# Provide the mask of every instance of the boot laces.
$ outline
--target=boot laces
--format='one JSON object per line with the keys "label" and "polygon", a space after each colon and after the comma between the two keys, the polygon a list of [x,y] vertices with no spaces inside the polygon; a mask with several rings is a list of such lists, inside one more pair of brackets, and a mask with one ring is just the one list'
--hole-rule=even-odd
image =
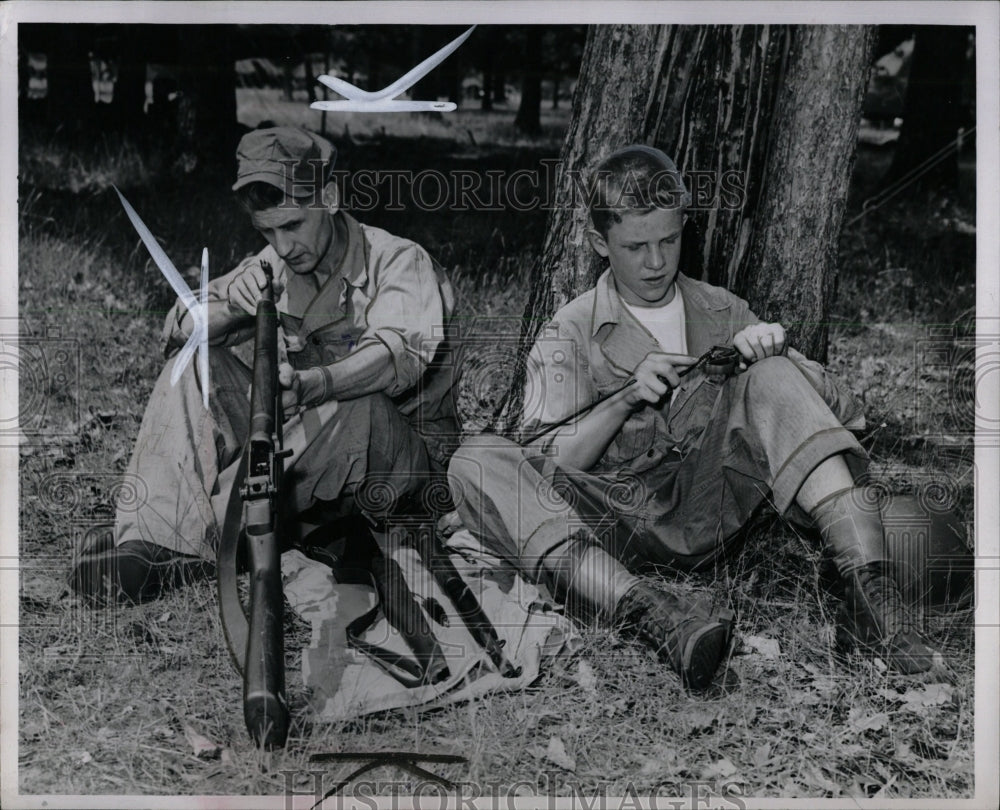
{"label": "boot laces", "polygon": [[667,592],[642,583],[634,588],[623,597],[623,609],[621,615],[627,627],[640,636],[653,643],[661,650],[666,649],[673,655],[679,647],[680,634],[687,625],[700,623],[698,618],[682,608],[677,597]]}
{"label": "boot laces", "polygon": [[891,577],[880,571],[864,570],[858,574],[862,599],[868,601],[873,609],[871,613],[879,619],[879,623],[884,625],[881,629],[885,638],[891,638],[897,634],[907,632],[911,629],[909,613],[905,606],[898,586]]}

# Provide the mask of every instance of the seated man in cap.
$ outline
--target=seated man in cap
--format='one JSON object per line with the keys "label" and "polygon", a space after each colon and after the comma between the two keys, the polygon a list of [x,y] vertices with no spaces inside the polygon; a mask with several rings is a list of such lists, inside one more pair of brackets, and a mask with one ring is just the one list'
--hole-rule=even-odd
{"label": "seated man in cap", "polygon": [[[415,243],[360,224],[340,208],[338,190],[331,176],[337,151],[327,140],[302,130],[282,127],[251,131],[239,143],[235,191],[267,246],[209,285],[209,409],[205,411],[196,363],[190,363],[175,386],[170,383],[170,361],[153,388],[127,472],[142,481],[146,497],[136,504],[119,504],[112,538],[105,532],[79,553],[70,578],[75,590],[92,598],[153,599],[165,587],[211,569],[227,503],[248,429],[251,371],[228,347],[253,339],[255,308],[267,281],[262,265],[269,263],[287,362],[281,366],[285,448],[294,451],[285,463],[283,513],[299,526],[321,525],[352,514],[390,511],[397,500],[417,493],[433,475],[441,475],[457,433],[449,362],[440,362],[446,350],[442,329],[453,307],[451,288],[427,253]],[[167,315],[164,334],[168,356],[177,352],[192,332],[192,317],[179,301]]]}
{"label": "seated man in cap", "polygon": [[[594,287],[560,309],[529,355],[521,445],[487,433],[465,442],[448,467],[454,500],[465,525],[532,576],[546,582],[578,611],[611,619],[652,646],[690,688],[706,687],[724,655],[729,623],[705,603],[686,599],[636,575],[651,565],[691,571],[710,566],[765,498],[780,512],[817,527],[844,580],[848,607],[843,620],[851,637],[882,655],[895,669],[909,674],[930,668],[934,652],[913,626],[886,558],[879,510],[854,482],[867,457],[849,430],[865,424],[858,404],[819,365],[787,346],[781,324],[762,323],[743,301],[726,290],[688,278],[679,272],[681,236],[689,196],[674,163],[659,150],[637,145],[613,153],[596,167],[590,184],[591,246],[609,265]],[[735,375],[736,357],[730,352],[731,370],[696,363],[713,346],[733,347],[747,370]]]}

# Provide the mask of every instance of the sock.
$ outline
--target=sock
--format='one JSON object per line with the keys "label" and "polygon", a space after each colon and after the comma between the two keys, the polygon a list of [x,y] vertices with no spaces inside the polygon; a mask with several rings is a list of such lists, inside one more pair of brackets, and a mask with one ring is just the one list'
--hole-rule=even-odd
{"label": "sock", "polygon": [[555,597],[565,603],[570,614],[577,618],[589,616],[611,617],[619,600],[638,580],[623,565],[600,546],[592,536],[579,534],[548,554],[543,561],[542,566],[547,582]]}
{"label": "sock", "polygon": [[840,574],[844,576],[868,564],[885,562],[887,558],[880,512],[877,504],[862,486],[838,491],[822,499],[811,511],[811,515],[827,547],[833,552],[835,563]]}

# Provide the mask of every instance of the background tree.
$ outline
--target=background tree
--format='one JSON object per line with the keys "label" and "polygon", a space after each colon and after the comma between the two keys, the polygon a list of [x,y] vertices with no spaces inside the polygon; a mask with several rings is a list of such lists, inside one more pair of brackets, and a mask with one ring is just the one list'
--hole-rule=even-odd
{"label": "background tree", "polygon": [[494,108],[494,102],[498,100],[498,85],[501,85],[499,92],[502,98],[502,88],[503,78],[501,66],[502,54],[507,34],[506,26],[484,26],[477,30],[479,51],[478,68],[482,77],[481,96],[481,109],[488,112]]}
{"label": "background tree", "polygon": [[[762,318],[780,320],[788,328],[792,344],[811,356],[825,360],[829,303],[836,276],[835,250],[843,213],[875,33],[869,26],[627,26],[596,26],[589,29],[569,127],[561,154],[558,193],[566,203],[554,206],[523,322],[522,352],[529,347],[540,327],[558,307],[593,284],[601,264],[586,243],[587,213],[583,196],[572,193],[598,159],[631,142],[649,143],[665,150],[686,174],[695,197],[693,214],[684,235],[683,269],[690,275],[724,285],[746,298]],[[508,400],[507,419],[517,412],[523,368],[518,368]]]}
{"label": "background tree", "polygon": [[48,88],[46,98],[47,113],[50,123],[66,125],[67,129],[74,130],[91,118],[95,108],[89,57],[89,42],[98,27],[93,25],[77,26],[43,24],[28,30],[29,41],[37,40],[37,45],[47,53],[46,75]]}
{"label": "background tree", "polygon": [[235,148],[239,135],[236,113],[236,76],[232,37],[221,36],[217,26],[207,25],[185,26],[183,37],[179,38],[178,56],[180,89],[183,95],[182,141],[186,141],[188,151],[200,162],[228,168],[235,162]]}
{"label": "background tree", "polygon": [[[913,29],[915,41],[902,118],[903,122],[892,165],[883,182],[895,180],[917,167],[955,139],[959,128],[968,128],[974,121],[974,63],[971,57],[973,28],[961,26],[918,26]],[[953,152],[918,179],[917,186],[956,187],[958,178],[957,152]]]}
{"label": "background tree", "polygon": [[551,76],[553,82],[551,106],[553,110],[558,109],[561,96],[564,88],[569,88],[571,82],[579,73],[584,43],[586,38],[587,27],[579,25],[548,26],[543,41],[543,51],[545,58],[545,72]]}
{"label": "background tree", "polygon": [[521,96],[514,124],[517,129],[529,135],[541,134],[540,114],[543,60],[542,47],[544,31],[539,25],[524,26],[520,36],[521,44]]}
{"label": "background tree", "polygon": [[133,133],[141,130],[144,120],[144,109],[146,98],[146,61],[149,57],[145,41],[155,33],[147,30],[155,26],[127,24],[120,26],[117,30],[116,54],[118,66],[112,101],[112,111],[117,124],[123,129]]}

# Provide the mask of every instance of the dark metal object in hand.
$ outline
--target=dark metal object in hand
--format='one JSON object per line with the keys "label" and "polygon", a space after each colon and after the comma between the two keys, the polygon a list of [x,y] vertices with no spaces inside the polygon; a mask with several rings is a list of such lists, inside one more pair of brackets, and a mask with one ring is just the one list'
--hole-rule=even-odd
{"label": "dark metal object in hand", "polygon": [[[735,348],[727,346],[714,346],[703,354],[690,366],[678,372],[678,377],[682,378],[698,369],[702,369],[704,374],[711,376],[729,376],[736,371],[740,355]],[[627,382],[574,413],[555,423],[546,426],[527,438],[521,439],[519,444],[525,446],[562,427],[584,416],[601,404],[636,383],[635,377],[631,377]],[[666,379],[657,374],[660,380],[669,386]]]}

